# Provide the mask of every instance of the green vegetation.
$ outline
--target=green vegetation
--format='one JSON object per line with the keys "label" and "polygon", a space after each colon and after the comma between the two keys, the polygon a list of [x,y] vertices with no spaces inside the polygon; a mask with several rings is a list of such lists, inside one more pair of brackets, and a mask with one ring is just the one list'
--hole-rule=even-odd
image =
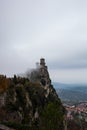
{"label": "green vegetation", "polygon": [[[49,85],[47,89],[45,89],[43,85],[42,86],[40,82],[31,82],[29,79],[20,77],[16,77],[16,75],[13,76],[15,77],[8,79],[5,77],[4,77],[6,81],[5,84],[8,87],[2,90],[5,91],[6,95],[5,96],[5,106],[1,108],[0,109],[1,113],[0,122],[8,126],[16,129],[17,130],[58,130],[56,129],[63,130],[64,128],[63,123],[65,110],[62,105],[60,100],[57,95],[55,90],[52,85]],[[48,94],[48,90],[49,88],[49,94]],[[7,81],[9,81],[9,85],[8,83]],[[47,94],[49,96],[46,96]]]}
{"label": "green vegetation", "polygon": [[44,109],[41,116],[41,126],[42,130],[57,130],[58,129],[63,130],[64,126],[63,128],[63,119],[64,121],[63,117],[64,113],[62,112],[64,112],[62,107],[57,103],[59,102],[55,102],[53,103],[51,102],[47,104]]}

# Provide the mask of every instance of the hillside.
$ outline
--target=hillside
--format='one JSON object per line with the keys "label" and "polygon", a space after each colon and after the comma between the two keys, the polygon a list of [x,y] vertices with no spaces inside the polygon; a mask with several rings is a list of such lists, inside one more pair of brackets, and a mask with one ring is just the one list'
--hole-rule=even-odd
{"label": "hillside", "polygon": [[59,129],[60,130],[64,130],[64,120],[65,110],[52,84],[51,83],[51,82],[47,66],[45,66],[45,62],[44,59],[41,59],[39,68],[31,72],[27,78],[23,77],[17,77],[15,74],[13,78],[6,78],[6,76],[2,76],[0,77],[0,81],[1,81],[5,80],[6,82],[4,85],[2,81],[2,83],[0,86],[0,128],[1,130],[3,125],[3,129],[7,128],[9,127],[9,128],[17,130],[55,130]]}
{"label": "hillside", "polygon": [[87,85],[82,85],[78,84],[80,85],[76,84],[68,84],[54,83],[55,88],[56,86],[56,91],[61,99],[61,100],[66,101],[70,101],[73,102],[71,101],[76,102],[83,101],[87,101]]}

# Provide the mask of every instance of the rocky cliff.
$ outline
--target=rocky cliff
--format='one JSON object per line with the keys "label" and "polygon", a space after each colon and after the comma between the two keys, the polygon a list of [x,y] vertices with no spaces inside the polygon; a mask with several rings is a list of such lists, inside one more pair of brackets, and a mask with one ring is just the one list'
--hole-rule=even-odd
{"label": "rocky cliff", "polygon": [[62,105],[60,99],[59,99],[57,94],[51,83],[51,82],[48,70],[46,65],[45,64],[45,60],[41,58],[40,63],[36,69],[29,74],[27,78],[23,77],[17,77],[15,74],[13,78],[6,78],[6,76],[0,76],[0,123],[2,126],[3,124],[6,129],[7,125],[9,128],[13,128],[17,130],[55,130],[64,130],[64,118],[65,110]]}

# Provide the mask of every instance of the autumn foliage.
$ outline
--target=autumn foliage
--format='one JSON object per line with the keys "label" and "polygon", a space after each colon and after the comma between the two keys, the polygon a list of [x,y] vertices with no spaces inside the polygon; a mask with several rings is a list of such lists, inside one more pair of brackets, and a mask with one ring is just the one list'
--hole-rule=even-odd
{"label": "autumn foliage", "polygon": [[0,76],[0,93],[4,92],[7,88],[9,86],[10,80],[7,78],[5,77],[7,76],[1,75]]}

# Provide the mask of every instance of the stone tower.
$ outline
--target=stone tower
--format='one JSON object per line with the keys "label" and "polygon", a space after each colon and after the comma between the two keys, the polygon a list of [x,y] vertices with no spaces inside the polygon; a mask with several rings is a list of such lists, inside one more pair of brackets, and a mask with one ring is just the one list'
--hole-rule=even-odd
{"label": "stone tower", "polygon": [[40,59],[40,64],[41,68],[47,69],[46,62],[45,64],[45,59],[43,58]]}
{"label": "stone tower", "polygon": [[48,73],[47,67],[45,61],[44,57],[43,59],[42,57],[40,60],[40,74],[41,82],[45,83],[44,84],[44,85],[49,84],[50,86],[51,81],[49,75],[49,71]]}
{"label": "stone tower", "polygon": [[48,85],[48,87],[51,83],[51,81],[49,75],[48,69],[46,65],[45,60],[44,58],[41,58],[39,64],[37,61],[36,65],[36,69],[35,69],[32,71],[31,72],[29,78],[32,82],[40,81],[44,87],[45,86]]}
{"label": "stone tower", "polygon": [[45,66],[45,59],[43,58],[40,59],[40,64],[41,66]]}

